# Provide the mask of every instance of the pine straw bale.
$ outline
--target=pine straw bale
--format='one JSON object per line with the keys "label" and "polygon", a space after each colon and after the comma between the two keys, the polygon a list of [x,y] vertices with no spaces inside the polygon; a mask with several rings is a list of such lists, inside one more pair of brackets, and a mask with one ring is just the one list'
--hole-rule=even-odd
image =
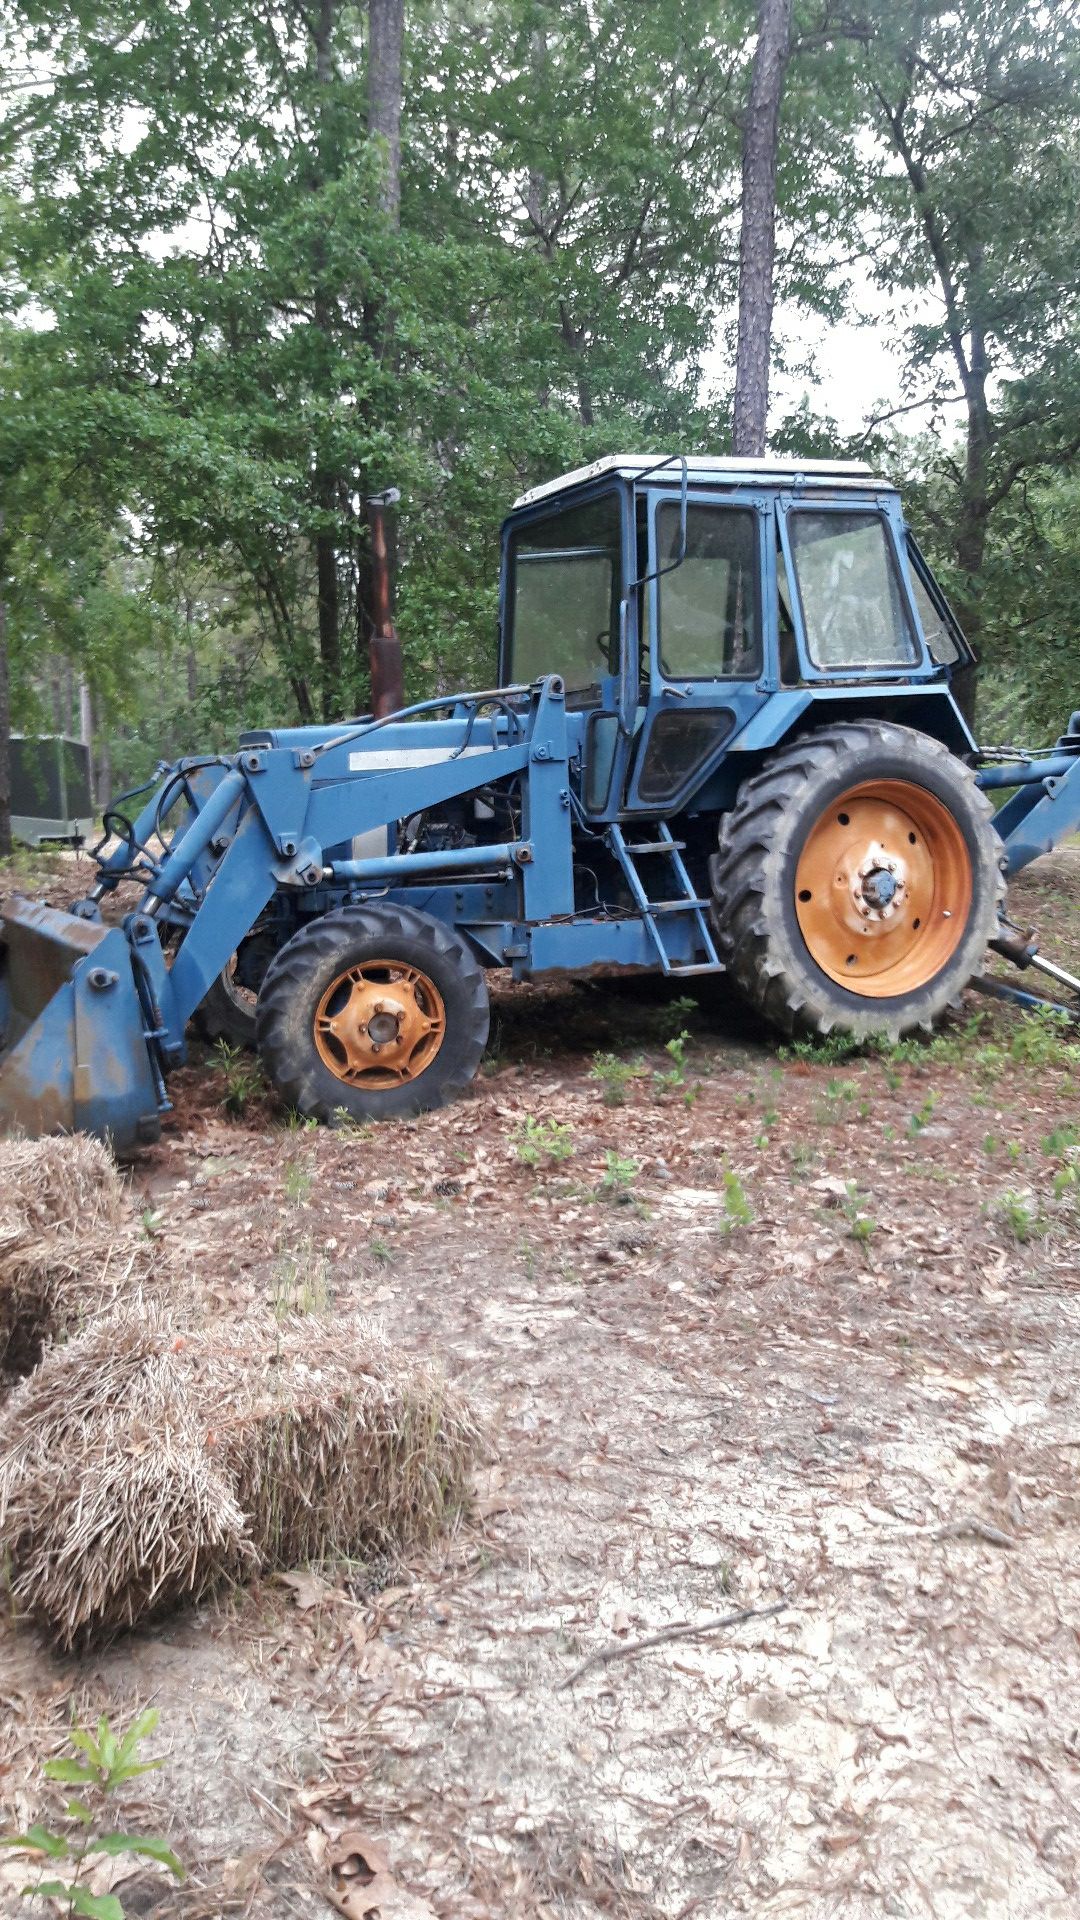
{"label": "pine straw bale", "polygon": [[98,1320],[65,1346],[49,1352],[35,1374],[18,1387],[0,1418],[0,1546],[8,1557],[14,1606],[35,1618],[63,1649],[98,1641],[254,1570],[273,1571],[315,1559],[420,1545],[461,1506],[477,1433],[472,1417],[431,1369],[408,1364],[367,1320],[351,1313],[328,1320],[233,1319],[178,1337],[160,1315],[132,1310]]}
{"label": "pine straw bale", "polygon": [[136,1235],[132,1211],[113,1160],[103,1145],[85,1135],[29,1141],[0,1140],[0,1373],[25,1374],[36,1364],[47,1341],[66,1335],[90,1312],[100,1310],[125,1283],[148,1277],[151,1251]]}

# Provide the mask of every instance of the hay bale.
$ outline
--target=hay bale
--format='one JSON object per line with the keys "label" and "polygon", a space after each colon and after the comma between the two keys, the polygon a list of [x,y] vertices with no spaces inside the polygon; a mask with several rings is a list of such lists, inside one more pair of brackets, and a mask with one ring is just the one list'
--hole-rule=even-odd
{"label": "hay bale", "polygon": [[139,1239],[117,1168],[107,1150],[97,1140],[78,1135],[32,1141],[0,1140],[0,1374],[27,1374],[39,1361],[45,1344],[71,1332],[91,1312],[101,1310],[127,1282],[145,1280],[150,1270],[149,1250]]}
{"label": "hay bale", "polygon": [[121,1221],[127,1213],[127,1203],[118,1170],[106,1148],[95,1139],[82,1134],[33,1140],[0,1139],[0,1215],[7,1229],[29,1234],[59,1227],[71,1229]]}
{"label": "hay bale", "polygon": [[179,1337],[157,1316],[131,1311],[96,1321],[64,1347],[53,1350],[13,1395],[0,1420],[0,1544],[8,1557],[13,1600],[64,1649],[101,1640],[255,1569],[278,1570],[316,1559],[422,1544],[461,1506],[477,1432],[470,1416],[431,1369],[410,1367],[364,1318],[226,1321]]}

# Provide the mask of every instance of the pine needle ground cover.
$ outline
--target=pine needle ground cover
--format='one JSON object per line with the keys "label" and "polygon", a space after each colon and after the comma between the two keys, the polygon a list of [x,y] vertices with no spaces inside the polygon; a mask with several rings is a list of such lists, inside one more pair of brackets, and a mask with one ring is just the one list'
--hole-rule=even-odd
{"label": "pine needle ground cover", "polygon": [[82,1135],[32,1141],[0,1141],[0,1376],[29,1373],[48,1344],[73,1332],[86,1318],[149,1279],[153,1253],[140,1231],[116,1167],[105,1147]]}
{"label": "pine needle ground cover", "polygon": [[14,1608],[32,1617],[64,1650],[100,1641],[231,1580],[319,1559],[421,1545],[459,1510],[477,1437],[472,1418],[433,1371],[405,1363],[376,1328],[357,1314],[277,1321],[271,1316],[223,1321],[181,1336],[160,1316],[135,1311],[99,1318],[64,1346],[56,1347],[13,1393],[0,1418],[0,1548],[7,1559]]}

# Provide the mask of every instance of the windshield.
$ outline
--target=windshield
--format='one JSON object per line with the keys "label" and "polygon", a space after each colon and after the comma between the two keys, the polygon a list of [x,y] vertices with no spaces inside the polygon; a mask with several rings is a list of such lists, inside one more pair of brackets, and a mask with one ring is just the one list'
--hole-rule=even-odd
{"label": "windshield", "polygon": [[905,666],[918,659],[914,634],[883,518],[875,512],[796,510],[788,516],[788,530],[810,656],[818,667],[875,666]]}
{"label": "windshield", "polygon": [[621,498],[614,492],[585,505],[564,510],[515,531],[509,540],[509,671],[512,681],[524,684],[550,672],[563,675],[568,692],[598,691],[601,678],[618,670],[618,611],[620,582]]}

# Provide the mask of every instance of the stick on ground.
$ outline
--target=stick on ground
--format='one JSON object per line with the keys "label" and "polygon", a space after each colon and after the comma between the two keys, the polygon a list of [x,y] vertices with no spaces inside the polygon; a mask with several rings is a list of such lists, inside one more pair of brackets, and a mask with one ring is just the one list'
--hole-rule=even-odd
{"label": "stick on ground", "polygon": [[592,1654],[567,1676],[557,1683],[555,1691],[567,1689],[591,1669],[618,1659],[630,1657],[673,1641],[694,1638],[706,1633],[732,1627],[750,1620],[773,1617],[785,1610],[791,1603],[787,1597],[765,1608],[741,1610],[726,1616],[713,1617],[697,1623],[683,1623],[631,1642],[617,1642]]}

